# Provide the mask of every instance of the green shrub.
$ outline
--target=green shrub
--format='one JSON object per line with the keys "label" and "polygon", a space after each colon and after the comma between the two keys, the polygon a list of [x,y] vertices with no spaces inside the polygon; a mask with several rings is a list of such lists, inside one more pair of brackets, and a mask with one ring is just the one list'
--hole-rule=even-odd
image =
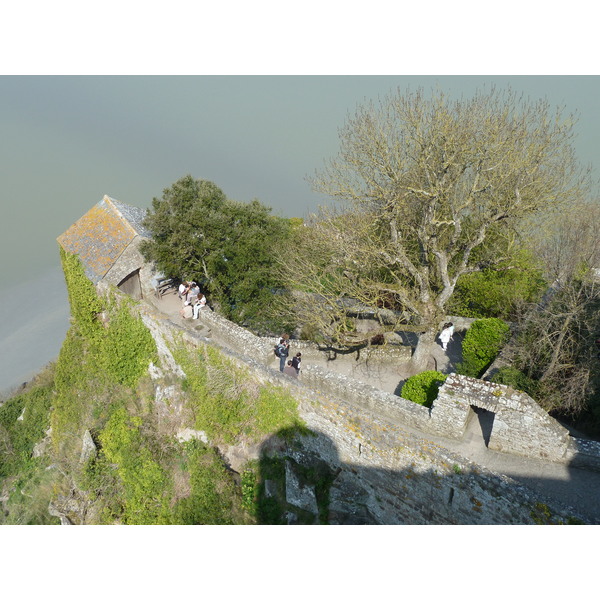
{"label": "green shrub", "polygon": [[129,416],[124,408],[118,408],[112,415],[100,435],[101,450],[108,462],[117,465],[117,473],[123,484],[124,496],[123,522],[127,524],[168,524],[170,520],[170,511],[168,506],[170,499],[170,481],[166,472],[153,457],[140,432],[141,418]]}
{"label": "green shrub", "polygon": [[416,403],[427,407],[431,407],[433,402],[437,397],[440,385],[446,380],[447,375],[435,370],[431,370],[420,373],[409,378],[402,387],[401,393],[401,397]]}
{"label": "green shrub", "polygon": [[510,327],[500,319],[490,318],[475,321],[466,333],[462,346],[462,352],[463,362],[456,366],[458,373],[472,377],[478,377],[482,375],[496,357],[510,336]]}
{"label": "green shrub", "polygon": [[196,439],[186,443],[187,467],[190,477],[190,483],[191,491],[188,497],[181,499],[174,508],[174,523],[187,525],[202,524],[220,525],[225,524],[239,524],[235,522],[240,520],[242,499],[231,474],[226,467],[216,450],[205,446]]}
{"label": "green shrub", "polygon": [[78,256],[65,252],[63,248],[59,246],[60,255],[69,299],[71,316],[76,327],[87,337],[93,337],[99,333],[102,327],[97,317],[104,309],[104,304],[97,294],[94,285],[87,277],[83,266]]}
{"label": "green shrub", "polygon": [[535,398],[536,391],[539,385],[537,382],[526,375],[518,369],[512,366],[506,366],[500,368],[496,374],[492,378],[492,382],[509,386],[516,390],[522,391]]}
{"label": "green shrub", "polygon": [[[10,399],[0,406],[0,478],[19,472],[30,459],[35,444],[42,440],[49,425],[49,413],[52,395],[52,385],[46,385],[31,389],[24,393]],[[23,413],[23,420],[17,420]]]}
{"label": "green shrub", "polygon": [[541,273],[535,266],[535,261],[525,253],[514,258],[516,268],[502,270],[488,269],[463,275],[459,278],[455,290],[447,306],[447,314],[453,314],[473,318],[488,318],[493,317],[509,319],[514,315],[516,307],[523,302],[529,303],[538,301],[547,286]]}
{"label": "green shrub", "polygon": [[114,305],[111,311],[109,326],[102,336],[101,347],[102,363],[105,370],[115,382],[127,386],[134,387],[142,375],[146,374],[150,361],[157,362],[158,358],[156,346],[153,337],[140,318],[131,314],[131,302],[120,298],[121,302]]}
{"label": "green shrub", "polygon": [[60,520],[56,517],[51,516],[48,511],[49,502],[56,496],[61,475],[57,469],[48,469],[49,463],[46,457],[34,458],[23,456],[19,464],[18,470],[11,479],[11,484],[4,489],[9,492],[7,500],[0,511],[0,525],[37,525],[60,524]]}

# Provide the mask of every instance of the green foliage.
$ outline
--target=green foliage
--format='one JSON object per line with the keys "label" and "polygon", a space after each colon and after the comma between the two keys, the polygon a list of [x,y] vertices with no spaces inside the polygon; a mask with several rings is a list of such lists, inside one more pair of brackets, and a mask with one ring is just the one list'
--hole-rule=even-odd
{"label": "green foliage", "polygon": [[510,327],[500,319],[489,318],[475,321],[468,330],[463,341],[462,350],[463,362],[456,367],[458,373],[472,377],[479,377],[494,360],[510,336]]}
{"label": "green foliage", "polygon": [[242,435],[255,439],[285,428],[305,426],[298,416],[297,404],[293,397],[282,389],[275,386],[258,384],[250,378],[246,370],[238,366],[217,349],[204,345],[197,353],[191,353],[180,347],[172,349],[174,356],[186,374],[185,388],[189,392],[195,416],[195,428],[206,431],[211,439],[232,443]]}
{"label": "green foliage", "polygon": [[435,370],[425,371],[408,378],[404,384],[401,391],[401,397],[426,407],[431,407],[438,394],[439,386],[446,380],[447,375]]}
{"label": "green foliage", "polygon": [[505,366],[500,368],[496,374],[492,378],[492,382],[509,386],[517,390],[522,391],[534,398],[536,395],[539,388],[539,383],[534,380],[515,367],[513,366]]}
{"label": "green foliage", "polygon": [[94,504],[98,515],[96,524],[111,524],[120,519],[124,509],[124,487],[117,469],[111,464],[103,453],[99,453],[98,455],[88,460],[84,466],[77,480],[78,487],[87,493],[88,497]]}
{"label": "green foliage", "polygon": [[133,387],[146,372],[151,361],[157,362],[158,358],[156,345],[152,336],[139,317],[134,317],[130,310],[130,302],[123,301],[122,306],[115,306],[110,318],[109,326],[102,337],[101,349],[102,367],[113,380],[120,384]]}
{"label": "green foliage", "polygon": [[[23,455],[17,469],[10,478],[9,495],[7,502],[4,506],[6,510],[0,510],[0,525],[41,525],[60,524],[59,519],[50,515],[48,511],[49,502],[53,499],[56,493],[56,485],[59,474],[56,469],[48,469],[48,460],[42,457],[38,458],[33,458]],[[0,485],[3,479],[0,475]]]}
{"label": "green foliage", "polygon": [[212,182],[194,179],[188,174],[163,191],[162,199],[154,198],[151,210],[145,221],[145,225],[153,235],[153,239],[144,243],[141,249],[146,258],[154,261],[167,276],[197,281],[204,290],[208,291],[209,301],[216,303],[223,314],[238,323],[257,328],[279,328],[281,324],[269,322],[267,315],[273,291],[284,286],[274,271],[273,246],[283,246],[293,222],[270,215],[270,209],[256,200],[246,204],[227,199],[222,191]]}
{"label": "green foliage", "polygon": [[186,443],[187,449],[191,491],[189,496],[180,500],[174,508],[174,522],[178,524],[211,524],[215,525],[228,524],[235,524],[241,503],[241,499],[232,476],[223,463],[216,450],[205,446],[196,440]]}
{"label": "green foliage", "polygon": [[[81,262],[78,256],[66,253],[61,247],[61,258],[66,279],[73,320],[74,336],[80,335],[87,343],[80,342],[79,349],[80,353],[92,352],[98,365],[98,370],[104,371],[114,381],[123,385],[134,386],[147,369],[149,362],[157,359],[156,345],[150,333],[139,318],[132,315],[133,303],[129,298],[112,294],[107,298],[101,298],[97,295],[95,286],[87,279]],[[106,328],[98,318],[100,312],[105,313]],[[77,373],[71,370],[70,376],[78,378]]]}
{"label": "green foliage", "polygon": [[242,506],[251,516],[256,516],[260,490],[260,485],[258,469],[258,461],[252,460],[247,463],[241,474],[241,484]]}
{"label": "green foliage", "polygon": [[101,450],[108,462],[115,464],[124,489],[123,522],[127,524],[167,524],[169,520],[169,502],[171,493],[168,475],[153,457],[140,432],[141,419],[137,417],[130,417],[124,408],[118,408],[112,415],[104,428],[99,435]]}
{"label": "green foliage", "polygon": [[[53,388],[51,377],[54,371],[51,367],[45,374],[43,382],[8,400],[0,406],[0,491],[5,481],[11,481],[6,489],[10,490],[5,512],[0,510],[0,524],[58,524],[58,519],[49,515],[48,504],[51,499],[56,472],[45,471],[49,461],[44,457],[33,458],[32,453],[35,445],[43,439],[49,426],[49,412],[52,400]],[[24,419],[18,420],[22,414]]]}
{"label": "green foliage", "polygon": [[480,272],[469,273],[460,277],[446,309],[447,314],[453,314],[471,318],[488,318],[493,317],[505,319],[510,319],[514,316],[515,308],[522,303],[529,303],[538,301],[547,285],[540,271],[532,266],[533,261],[522,256],[519,262],[508,269],[502,270],[486,269]]}
{"label": "green foliage", "polygon": [[254,426],[259,434],[263,435],[279,431],[287,432],[293,429],[294,435],[299,432],[306,432],[306,428],[303,422],[298,418],[297,401],[283,388],[270,385],[261,387],[254,408]]}
{"label": "green foliage", "polygon": [[65,277],[72,318],[74,323],[84,336],[92,338],[100,332],[102,326],[96,317],[104,310],[104,304],[97,294],[93,283],[86,277],[84,269],[78,256],[65,252],[63,248],[59,246],[62,266]]}
{"label": "green foliage", "polygon": [[[53,401],[52,422],[54,448],[63,458],[75,456],[84,428],[100,427],[104,423],[97,423],[93,415],[107,418],[106,409],[112,404],[117,404],[132,394],[131,390],[146,372],[150,361],[157,361],[157,349],[151,334],[138,316],[133,315],[134,307],[131,299],[112,293],[106,298],[99,298],[94,287],[86,277],[79,257],[61,252],[73,318],[72,325],[61,348],[56,366],[55,381],[56,394]],[[103,322],[98,319],[98,312],[103,312]]]}
{"label": "green foliage", "polygon": [[[32,389],[8,400],[0,406],[0,480],[5,477],[19,472],[30,459],[35,444],[42,440],[49,425],[49,411],[52,399],[52,385],[47,385]],[[23,420],[17,420],[23,413]]]}

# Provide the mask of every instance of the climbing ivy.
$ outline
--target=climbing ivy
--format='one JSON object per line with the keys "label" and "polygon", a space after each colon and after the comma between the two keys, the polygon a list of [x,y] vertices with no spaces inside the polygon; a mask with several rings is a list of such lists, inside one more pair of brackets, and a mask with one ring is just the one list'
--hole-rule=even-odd
{"label": "climbing ivy", "polygon": [[82,263],[77,255],[68,253],[59,245],[61,261],[65,278],[73,324],[87,337],[92,338],[99,334],[102,326],[96,316],[104,310],[104,305],[93,284],[86,276]]}
{"label": "climbing ivy", "polygon": [[123,385],[132,387],[136,385],[140,377],[146,373],[150,362],[157,362],[158,358],[156,345],[150,332],[139,317],[134,316],[131,311],[133,302],[127,298],[120,298],[116,302],[113,295],[108,326],[101,337],[100,351],[103,369],[116,382]]}
{"label": "climbing ivy", "polygon": [[62,448],[66,454],[72,451],[78,445],[73,442],[70,449],[64,445],[71,438],[78,440],[84,429],[95,425],[93,412],[102,413],[102,406],[113,404],[130,395],[142,376],[146,373],[150,362],[158,359],[156,345],[149,330],[145,327],[140,317],[134,314],[134,301],[112,291],[105,296],[98,296],[95,287],[86,276],[83,266],[78,256],[67,253],[61,248],[61,256],[71,309],[72,325],[61,348],[56,366],[55,385],[56,390],[52,413],[53,443],[56,451]]}
{"label": "climbing ivy", "polygon": [[[155,343],[150,332],[143,324],[140,318],[133,315],[133,300],[110,292],[107,297],[99,297],[95,287],[85,274],[83,266],[78,256],[67,253],[60,247],[62,262],[66,281],[74,327],[77,333],[88,341],[89,351],[93,351],[100,366],[114,382],[129,386],[134,386],[147,369],[149,362],[157,360],[157,352]],[[103,322],[98,318],[100,314],[104,315]]]}

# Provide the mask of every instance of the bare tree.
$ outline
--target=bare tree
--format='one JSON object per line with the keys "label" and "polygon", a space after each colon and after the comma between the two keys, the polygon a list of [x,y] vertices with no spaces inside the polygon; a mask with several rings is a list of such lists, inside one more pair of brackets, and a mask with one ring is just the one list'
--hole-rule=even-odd
{"label": "bare tree", "polygon": [[586,409],[589,401],[599,390],[600,366],[594,341],[600,337],[600,277],[596,270],[600,265],[600,238],[597,229],[600,218],[600,204],[596,201],[576,203],[566,210],[547,219],[543,228],[539,228],[530,241],[546,270],[548,278],[554,282],[540,303],[532,307],[519,319],[518,332],[511,342],[511,352],[514,364],[536,383],[536,400],[547,410],[553,410],[563,415],[577,415]]}
{"label": "bare tree", "polygon": [[[384,300],[404,315],[408,326],[422,335],[413,359],[416,369],[424,364],[446,305],[461,275],[505,263],[517,241],[516,232],[525,217],[569,202],[580,195],[585,178],[576,162],[571,145],[573,117],[564,117],[558,108],[554,114],[545,101],[532,102],[507,91],[492,90],[467,100],[452,101],[439,91],[427,98],[423,91],[403,94],[399,91],[377,104],[371,103],[361,106],[340,131],[341,152],[312,178],[314,189],[339,201],[339,210],[322,213],[310,232],[311,243],[321,251],[330,248],[329,274],[337,283],[331,290],[319,289],[323,280],[316,272],[312,289],[305,273],[296,268],[294,281],[306,292],[315,292],[314,298],[322,306],[328,302],[338,307],[343,299],[359,299],[363,305],[379,308]],[[304,263],[303,268],[311,272],[313,268]]]}

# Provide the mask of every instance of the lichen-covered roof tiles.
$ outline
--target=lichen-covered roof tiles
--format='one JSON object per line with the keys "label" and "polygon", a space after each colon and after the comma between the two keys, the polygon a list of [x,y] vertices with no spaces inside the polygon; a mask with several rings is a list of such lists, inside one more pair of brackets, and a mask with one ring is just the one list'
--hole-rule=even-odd
{"label": "lichen-covered roof tiles", "polygon": [[65,232],[57,238],[58,243],[68,252],[79,255],[85,269],[87,277],[94,283],[99,282],[109,270],[136,236],[150,237],[148,233],[142,226],[142,221],[145,215],[145,211],[136,207],[130,206],[105,196],[102,200],[91,209]]}

